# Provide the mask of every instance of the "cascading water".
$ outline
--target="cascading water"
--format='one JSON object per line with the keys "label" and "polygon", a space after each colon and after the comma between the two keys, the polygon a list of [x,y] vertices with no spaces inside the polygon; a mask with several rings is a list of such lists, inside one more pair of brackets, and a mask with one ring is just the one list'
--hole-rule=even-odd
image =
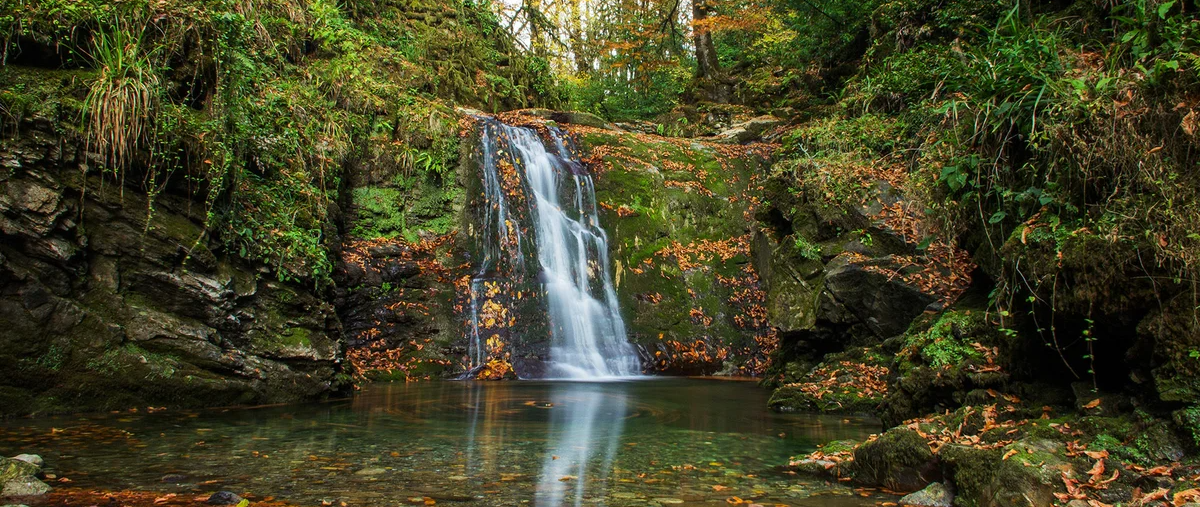
{"label": "cascading water", "polygon": [[[491,296],[481,305],[475,293],[497,293],[501,277],[494,275],[502,261],[510,268],[509,279],[521,279],[536,269],[548,315],[551,336],[549,374],[556,377],[587,379],[636,376],[640,371],[637,354],[628,341],[609,267],[607,235],[600,226],[592,179],[583,164],[568,149],[561,130],[547,128],[550,143],[544,143],[535,130],[483,119],[480,163],[485,207],[480,226],[481,257],[471,288],[471,360],[474,366],[483,363],[488,345],[480,330],[480,319],[493,319],[498,310]],[[536,255],[536,266],[528,262],[530,253]],[[536,252],[525,251],[530,243],[536,244]],[[531,231],[523,230],[521,223],[531,223]]]}

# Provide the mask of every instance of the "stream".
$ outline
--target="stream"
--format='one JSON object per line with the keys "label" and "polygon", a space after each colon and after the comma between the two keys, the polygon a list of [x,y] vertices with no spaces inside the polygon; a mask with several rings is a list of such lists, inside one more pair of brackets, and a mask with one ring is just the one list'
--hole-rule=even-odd
{"label": "stream", "polygon": [[72,487],[112,490],[143,490],[192,496],[223,490],[306,505],[409,505],[413,504],[492,505],[684,505],[725,506],[735,502],[799,506],[860,506],[895,499],[790,474],[783,468],[789,457],[814,450],[817,442],[862,438],[881,429],[875,420],[856,417],[774,413],[765,408],[767,392],[751,382],[706,379],[656,378],[622,382],[431,382],[368,385],[351,398],[317,403],[191,411],[128,412],[9,421],[0,426],[0,450],[4,454],[39,453],[47,460],[47,472],[70,480]]}

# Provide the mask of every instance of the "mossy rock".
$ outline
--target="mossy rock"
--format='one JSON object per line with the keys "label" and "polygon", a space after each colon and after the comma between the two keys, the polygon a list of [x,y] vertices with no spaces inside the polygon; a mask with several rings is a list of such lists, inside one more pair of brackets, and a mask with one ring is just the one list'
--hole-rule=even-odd
{"label": "mossy rock", "polygon": [[926,440],[915,431],[907,428],[893,428],[875,440],[864,443],[854,453],[855,482],[867,485],[884,487],[899,492],[914,492],[941,478],[937,458],[930,449]]}
{"label": "mossy rock", "polygon": [[[827,355],[821,363],[797,376],[795,380],[776,389],[769,400],[769,406],[774,410],[784,412],[823,412],[849,414],[872,414],[884,398],[886,391],[887,365],[891,358],[874,348],[854,348],[842,353]],[[831,383],[831,377],[837,382]]]}
{"label": "mossy rock", "polygon": [[1072,465],[1059,456],[1063,448],[1062,444],[1047,440],[1033,440],[1014,443],[1005,448],[1005,452],[1012,450],[1018,451],[1008,459],[1000,461],[995,468],[994,476],[980,489],[977,506],[982,507],[996,507],[1007,506],[1036,507],[1056,504],[1054,493],[1064,490],[1062,479],[1063,470],[1070,469]]}
{"label": "mossy rock", "polygon": [[[614,279],[621,307],[626,309],[630,339],[653,357],[652,370],[680,374],[711,374],[721,370],[748,373],[739,369],[756,353],[756,337],[765,334],[765,321],[747,318],[751,306],[764,304],[761,297],[755,296],[759,281],[750,264],[748,243],[751,227],[746,218],[748,183],[764,162],[758,155],[732,156],[709,145],[647,135],[585,129],[575,136],[584,154],[599,154],[591,163],[602,226],[608,232]],[[682,262],[673,255],[676,242],[689,258]]]}

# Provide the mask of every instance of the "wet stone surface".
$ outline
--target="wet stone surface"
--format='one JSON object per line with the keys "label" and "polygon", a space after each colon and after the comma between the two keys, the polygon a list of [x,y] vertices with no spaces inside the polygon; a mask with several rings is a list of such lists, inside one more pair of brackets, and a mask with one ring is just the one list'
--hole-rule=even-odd
{"label": "wet stone surface", "polygon": [[864,496],[846,487],[787,474],[779,465],[827,440],[863,438],[880,428],[870,419],[773,413],[765,409],[767,392],[753,383],[689,379],[652,379],[637,381],[600,383],[562,382],[439,382],[370,385],[353,398],[325,403],[200,411],[147,411],[15,421],[0,426],[0,450],[9,455],[26,452],[42,454],[55,477],[68,477],[72,487],[153,491],[193,496],[222,491],[307,505],[345,502],[349,505],[407,505],[433,502],[460,505],[728,505],[735,500],[772,505],[870,505],[895,498]]}

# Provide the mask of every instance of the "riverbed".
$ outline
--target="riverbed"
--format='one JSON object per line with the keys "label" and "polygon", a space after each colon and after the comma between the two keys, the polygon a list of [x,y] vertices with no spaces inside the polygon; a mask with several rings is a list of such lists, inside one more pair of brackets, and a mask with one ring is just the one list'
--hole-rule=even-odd
{"label": "riverbed", "polygon": [[819,443],[840,439],[861,439],[880,430],[877,420],[857,417],[773,413],[766,408],[767,392],[754,383],[705,379],[659,378],[616,382],[428,382],[367,385],[352,397],[319,403],[190,411],[140,409],[115,413],[11,421],[0,426],[0,448],[6,456],[25,452],[43,455],[55,486],[90,489],[151,491],[194,497],[221,490],[304,505],[382,505],[447,504],[470,506],[499,505],[729,505],[736,502],[799,506],[860,506],[895,499],[793,474],[784,468],[790,457],[813,451]]}

